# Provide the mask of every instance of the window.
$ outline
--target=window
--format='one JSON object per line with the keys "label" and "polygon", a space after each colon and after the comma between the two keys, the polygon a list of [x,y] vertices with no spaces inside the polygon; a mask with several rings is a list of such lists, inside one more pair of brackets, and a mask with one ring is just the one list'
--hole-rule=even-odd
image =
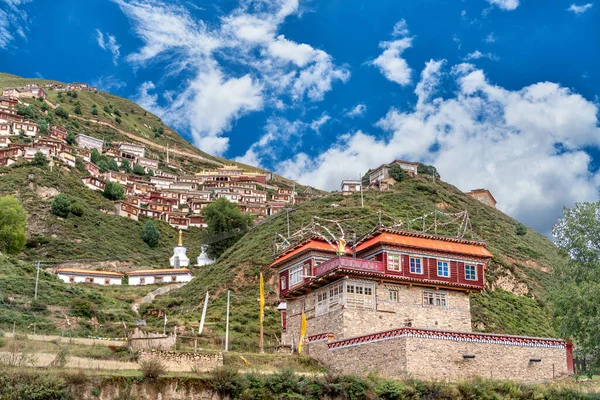
{"label": "window", "polygon": [[422,264],[422,258],[410,257],[409,261],[410,267],[410,273],[422,274],[423,273]]}
{"label": "window", "polygon": [[177,281],[177,277],[176,276],[172,276],[171,279],[172,282],[176,282]]}
{"label": "window", "polygon": [[302,281],[302,275],[303,269],[302,265],[294,267],[293,267],[290,272],[290,287],[294,286]]}
{"label": "window", "polygon": [[438,261],[438,268],[437,275],[441,277],[448,277],[450,276],[449,267],[449,263],[446,261]]}
{"label": "window", "polygon": [[448,293],[428,291],[427,290],[423,292],[423,306],[442,307],[447,307],[448,301]]}
{"label": "window", "polygon": [[104,282],[105,285],[109,285],[110,283],[110,279],[105,279]]}
{"label": "window", "polygon": [[280,279],[280,286],[281,290],[283,290],[287,289],[287,280],[285,276],[282,276]]}
{"label": "window", "polygon": [[75,283],[75,277],[71,276],[69,278],[69,282],[71,283]]}
{"label": "window", "polygon": [[348,308],[361,309],[373,309],[374,305],[374,284],[369,282],[348,282],[346,288],[346,305]]}
{"label": "window", "polygon": [[142,277],[140,279],[140,284],[145,284],[145,279],[146,278]]}
{"label": "window", "polygon": [[465,265],[465,279],[470,280],[477,280],[476,273],[476,266],[474,265]]}
{"label": "window", "polygon": [[399,271],[401,270],[401,259],[400,255],[392,254],[388,254],[388,261],[387,268],[388,270]]}
{"label": "window", "polygon": [[163,281],[163,277],[157,276],[155,277],[154,278],[154,282],[157,283],[162,283]]}
{"label": "window", "polygon": [[389,300],[392,302],[398,302],[398,291],[396,290],[389,290]]}
{"label": "window", "polygon": [[93,278],[85,278],[85,283],[93,283]]}
{"label": "window", "polygon": [[317,294],[317,299],[316,314],[317,316],[325,314],[329,311],[329,308],[327,300],[328,291],[326,289],[324,292],[320,293]]}

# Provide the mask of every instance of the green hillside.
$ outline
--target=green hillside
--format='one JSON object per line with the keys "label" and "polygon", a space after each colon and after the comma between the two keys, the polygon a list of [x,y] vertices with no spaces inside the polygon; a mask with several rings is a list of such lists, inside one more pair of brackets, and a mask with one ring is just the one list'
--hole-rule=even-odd
{"label": "green hillside", "polygon": [[[295,207],[289,215],[292,232],[310,222],[312,216],[338,220],[363,216],[369,218],[342,223],[347,232],[356,232],[358,237],[376,226],[380,208],[383,215],[382,222],[390,226],[393,221],[388,218],[413,219],[442,207],[448,213],[468,210],[472,222],[474,237],[487,240],[487,248],[493,253],[494,257],[486,272],[488,289],[484,293],[472,295],[472,319],[476,330],[501,333],[540,336],[555,336],[546,302],[547,291],[555,283],[549,272],[552,267],[565,261],[551,242],[544,236],[530,229],[524,237],[516,234],[517,221],[499,211],[484,205],[444,182],[433,182],[418,177],[396,184],[390,192],[365,191],[365,208],[360,208],[360,195],[348,196],[332,194]],[[208,289],[212,295],[208,316],[216,344],[223,337],[226,288],[232,289],[235,295],[232,310],[232,345],[242,348],[256,347],[258,331],[258,309],[256,301],[258,294],[258,275],[261,270],[269,283],[269,308],[266,313],[265,337],[273,343],[279,331],[279,316],[275,309],[277,305],[273,272],[267,269],[273,258],[276,233],[287,233],[286,215],[282,214],[258,226],[224,254],[218,263],[205,268],[204,272],[182,289],[160,298],[145,311],[150,321],[158,309],[171,308],[172,323],[194,325],[198,319],[204,293]],[[448,225],[447,231],[440,229],[437,233],[455,235],[457,227]]]}

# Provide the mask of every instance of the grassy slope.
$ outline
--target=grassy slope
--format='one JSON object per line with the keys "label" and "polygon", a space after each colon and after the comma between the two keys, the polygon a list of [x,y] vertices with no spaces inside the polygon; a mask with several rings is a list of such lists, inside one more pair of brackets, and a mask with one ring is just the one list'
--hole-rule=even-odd
{"label": "grassy slope", "polygon": [[[447,202],[446,212],[455,212],[467,209],[471,217],[475,237],[487,240],[487,247],[495,255],[487,272],[487,285],[491,288],[497,278],[504,276],[513,276],[529,288],[528,296],[520,296],[501,290],[472,295],[472,314],[474,325],[481,330],[514,334],[548,336],[555,335],[544,300],[547,290],[554,282],[549,274],[538,268],[549,268],[564,261],[550,241],[545,237],[531,230],[524,236],[517,236],[515,232],[517,221],[465,195],[456,188],[443,182],[433,183],[417,177],[396,185],[391,192],[366,191],[365,196],[365,209],[360,208],[360,195],[346,197],[334,194],[297,206],[290,216],[292,232],[310,221],[311,216],[339,219],[371,215],[367,220],[352,221],[345,224],[347,232],[365,233],[378,223],[377,210],[398,218],[414,218],[434,210],[437,203]],[[263,271],[268,279],[274,277],[268,266],[272,259],[275,234],[286,232],[286,215],[280,215],[262,224],[248,234],[222,257],[217,264],[210,266],[190,284],[180,290],[158,299],[147,311],[149,317],[156,308],[172,307],[172,321],[191,324],[198,320],[203,293],[209,289],[213,294],[208,316],[214,336],[222,337],[224,328],[225,290],[230,287],[235,294],[231,317],[233,345],[242,347],[256,344],[258,312],[256,304],[259,271]],[[273,286],[269,285],[269,307],[266,318],[266,337],[271,340],[279,331],[279,318],[274,308],[277,304]],[[532,268],[524,268],[524,262],[529,262]],[[384,224],[390,225],[391,221],[384,219]],[[330,207],[333,202],[341,207]],[[439,233],[450,233],[439,229]]]}
{"label": "grassy slope", "polygon": [[[68,171],[66,168],[42,169],[27,165],[19,167],[15,166],[0,168],[0,195],[15,194],[23,203],[29,215],[28,222],[28,244],[22,258],[29,260],[39,259],[46,260],[70,260],[81,259],[129,261],[133,264],[156,267],[168,267],[168,260],[172,255],[173,248],[177,240],[177,231],[162,221],[154,221],[161,234],[160,243],[154,248],[150,248],[141,240],[140,233],[146,219],[142,218],[138,221],[105,213],[113,210],[113,203],[107,200],[98,192],[93,191],[84,186],[75,170]],[[52,198],[42,199],[39,195],[47,188],[53,188],[76,200],[83,205],[85,212],[83,216],[79,217],[72,215],[65,219],[58,218],[49,212]],[[188,255],[191,259],[199,254],[202,231],[196,227],[183,234],[183,239],[188,249]]]}

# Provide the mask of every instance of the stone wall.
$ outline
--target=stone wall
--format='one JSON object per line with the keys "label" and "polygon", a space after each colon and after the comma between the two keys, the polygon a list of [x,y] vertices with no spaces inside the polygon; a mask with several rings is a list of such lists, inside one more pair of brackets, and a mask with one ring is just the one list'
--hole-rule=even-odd
{"label": "stone wall", "polygon": [[[566,349],[550,347],[471,342],[415,337],[399,337],[386,340],[376,341],[335,349],[328,349],[327,342],[314,342],[307,345],[308,354],[326,364],[330,370],[337,373],[365,375],[377,371],[382,377],[409,377],[427,380],[436,380],[453,381],[477,377],[528,382],[539,382],[562,378],[568,375],[567,366]],[[476,356],[473,358],[464,358],[463,355]],[[532,359],[541,361],[532,363]]]}
{"label": "stone wall", "polygon": [[187,365],[186,370],[191,370],[193,368],[199,371],[209,371],[214,369],[223,365],[223,358],[222,354],[202,353],[190,353],[163,351],[142,351],[140,354],[140,361],[147,360],[153,358],[157,358],[164,362],[169,367],[172,365],[177,367],[177,370],[181,370],[181,365]]}
{"label": "stone wall", "polygon": [[[339,339],[363,335],[406,326],[436,329],[442,329],[468,332],[472,330],[471,325],[470,300],[466,292],[450,290],[441,292],[448,293],[448,302],[447,307],[432,307],[423,305],[423,290],[432,290],[421,287],[405,285],[396,285],[376,283],[376,305],[375,310],[363,310],[343,308],[335,309],[324,315],[319,316],[315,315],[317,291],[296,299],[287,300],[287,328],[283,336],[283,344],[290,345],[293,337],[293,344],[298,343],[302,311],[304,311],[307,319],[307,336],[313,335],[325,332],[332,332]],[[398,302],[390,301],[390,290],[398,291]]]}
{"label": "stone wall", "polygon": [[130,338],[130,343],[131,347],[134,351],[155,349],[156,350],[170,350],[176,343],[176,336],[172,335],[165,336],[161,334],[148,332],[144,332],[136,328]]}

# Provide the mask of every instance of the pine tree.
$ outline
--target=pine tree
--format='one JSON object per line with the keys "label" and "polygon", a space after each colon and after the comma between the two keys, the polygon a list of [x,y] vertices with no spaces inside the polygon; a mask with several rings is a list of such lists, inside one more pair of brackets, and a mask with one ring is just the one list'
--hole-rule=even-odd
{"label": "pine tree", "polygon": [[144,242],[149,246],[153,248],[158,244],[160,237],[160,232],[156,228],[154,224],[151,220],[148,220],[144,226],[141,232],[141,237]]}
{"label": "pine tree", "polygon": [[63,218],[67,218],[71,210],[71,202],[66,194],[61,193],[55,197],[51,205],[51,209],[53,214]]}

